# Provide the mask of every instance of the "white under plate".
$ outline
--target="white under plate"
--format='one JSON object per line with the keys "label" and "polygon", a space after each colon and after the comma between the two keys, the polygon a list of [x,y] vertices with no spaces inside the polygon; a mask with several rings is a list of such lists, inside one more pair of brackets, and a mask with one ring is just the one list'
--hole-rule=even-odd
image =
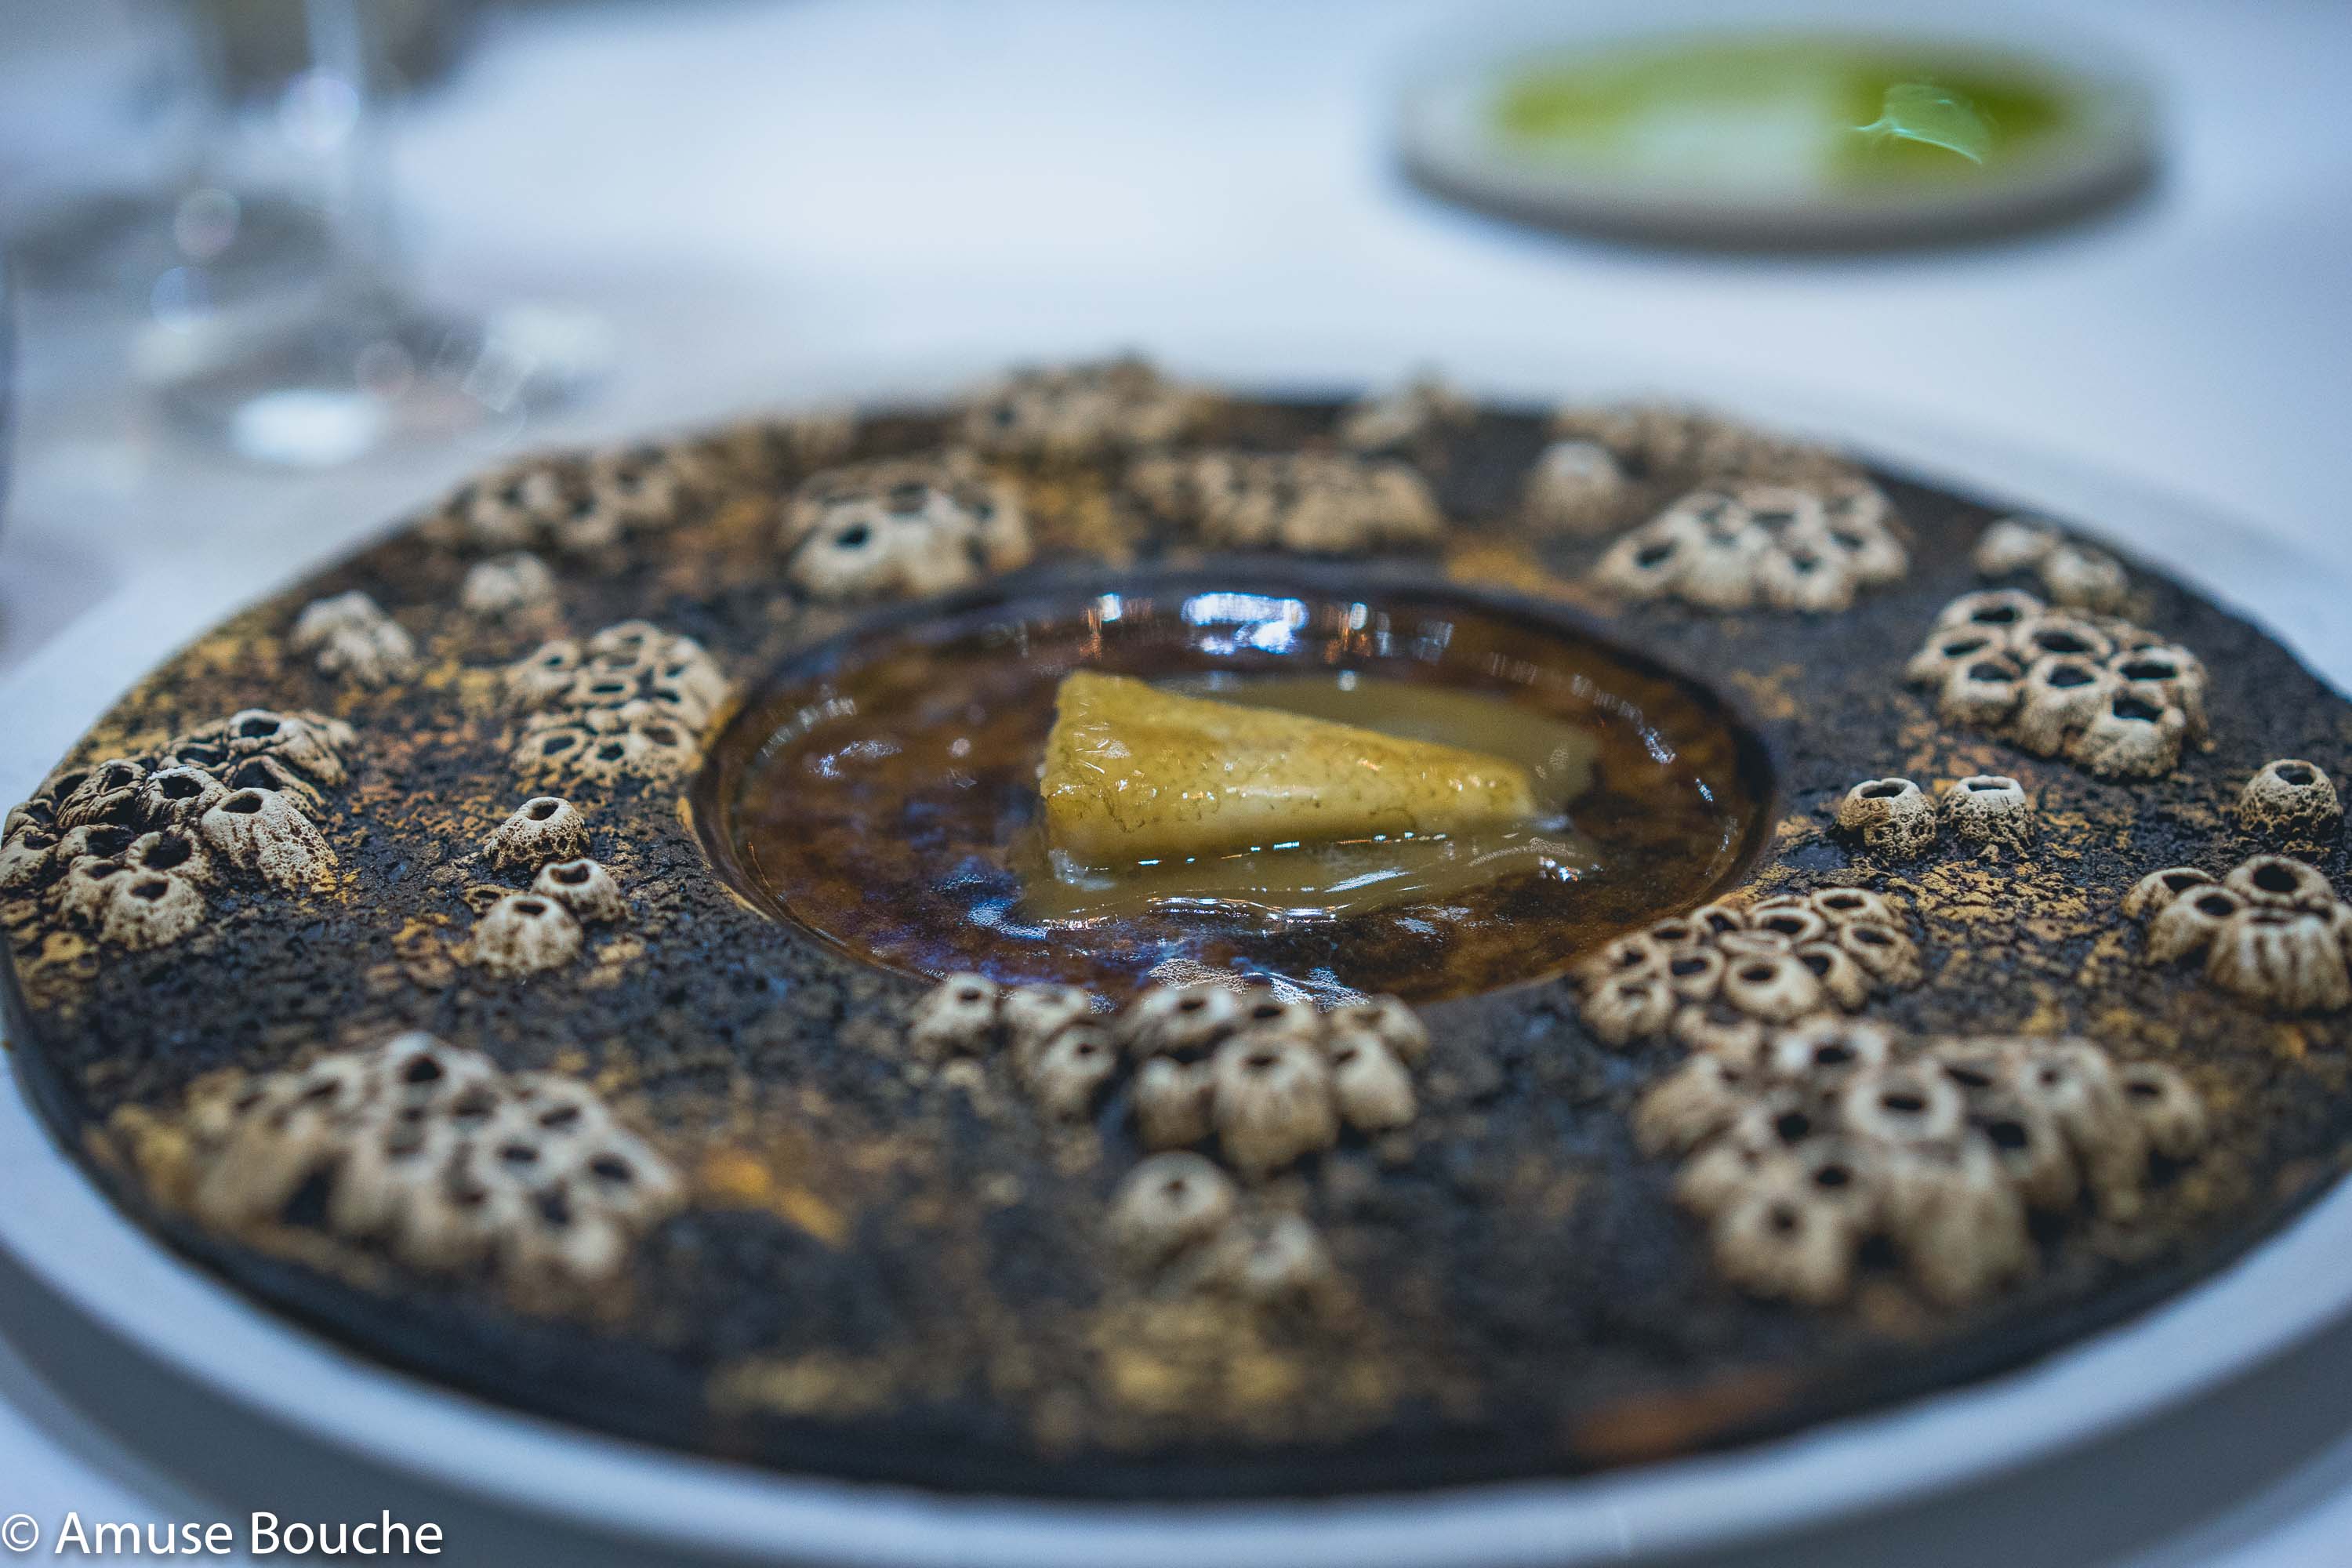
{"label": "white under plate", "polygon": [[[2338,1189],[2235,1267],[2158,1310],[2006,1377],[1741,1450],[1589,1477],[1367,1500],[1244,1505],[1090,1505],[942,1496],[772,1474],[632,1445],[495,1409],[372,1364],[262,1310],[162,1247],[108,1203],[50,1140],[8,1075],[0,1096],[0,1245],[87,1316],[219,1393],[320,1442],[499,1505],[685,1546],[824,1563],[1029,1568],[1263,1563],[1286,1568],[1588,1563],[1750,1539],[1979,1479],[2118,1428],[2254,1366],[2352,1308],[2352,1189]],[[2342,619],[2342,574],[2258,533],[2114,480],[1944,432],[1918,433],[1879,408],[1822,410],[1780,395],[1732,395],[1713,384],[1718,401],[1845,437],[1893,467],[2092,525],[2228,603],[2252,611],[2338,687],[2352,682],[2352,627]],[[22,721],[17,736],[47,743],[162,658],[187,614],[184,584],[136,578],[0,684],[0,710]],[[1559,395],[1558,374],[1489,354],[1477,391],[1500,396]],[[836,378],[825,393],[955,384],[934,365],[912,374]],[[22,796],[53,759],[48,754],[0,756],[0,798]],[[1261,345],[1200,370],[1245,381],[1270,370]],[[241,591],[255,596],[275,585],[285,564],[254,565]]]}

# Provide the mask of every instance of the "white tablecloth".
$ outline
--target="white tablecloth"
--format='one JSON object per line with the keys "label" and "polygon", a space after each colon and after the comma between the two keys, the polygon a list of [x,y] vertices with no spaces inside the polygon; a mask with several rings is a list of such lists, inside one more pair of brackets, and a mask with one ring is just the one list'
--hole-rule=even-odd
{"label": "white tablecloth", "polygon": [[[593,400],[521,439],[623,432],[882,377],[922,382],[999,361],[1130,344],[1234,375],[1381,378],[1434,361],[1500,387],[1637,380],[1684,392],[1787,388],[1792,408],[1865,410],[1892,427],[1963,430],[2139,481],[2331,563],[2352,568],[2343,527],[2352,163],[2341,112],[2352,9],[2336,4],[2112,3],[2069,12],[2138,53],[2167,95],[2167,174],[2147,200],[2086,226],[1998,247],[1871,258],[1764,259],[1666,254],[1536,236],[1440,206],[1401,183],[1383,148],[1386,96],[1447,7],[1338,1],[1111,6],[1068,3],[595,5],[502,19],[475,58],[403,124],[395,159],[417,256],[433,286],[459,300],[557,297],[602,310],[617,334],[617,370]],[[0,795],[14,800],[121,682],[54,640],[69,625],[154,653],[478,464],[478,447],[392,454],[329,476],[264,474],[179,445],[129,387],[129,327],[29,304],[18,484],[0,540]],[[2177,1413],[2026,1475],[1727,1560],[1758,1563],[1975,1563],[2289,1565],[2352,1559],[2352,1329]],[[94,1336],[0,1258],[0,1512],[182,1519],[270,1495],[256,1476],[364,1506],[398,1496],[448,1518],[458,1560],[593,1559],[601,1550],[305,1449]],[[2322,628],[2332,603],[2317,587],[2281,622]]]}

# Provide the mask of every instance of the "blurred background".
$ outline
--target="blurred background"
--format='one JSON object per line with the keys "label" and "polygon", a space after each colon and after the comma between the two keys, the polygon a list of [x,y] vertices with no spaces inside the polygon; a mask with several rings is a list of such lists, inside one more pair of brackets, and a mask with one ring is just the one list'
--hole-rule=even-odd
{"label": "blurred background", "polygon": [[[2208,519],[2214,574],[2259,560],[2277,599],[2255,605],[2308,647],[2333,620],[2352,548],[2344,529],[2352,145],[2343,117],[2352,10],[2339,0],[2096,0],[1985,12],[1940,5],[1561,4],[1496,10],[1411,0],[7,0],[0,8],[0,761],[35,775],[128,676],[185,636],[505,452],[855,394],[949,386],[1003,362],[1139,348],[1183,370],[1275,385],[1384,383],[1427,365],[1503,395],[1664,391],[1906,449],[2005,455],[1995,467]],[[2339,1563],[2352,1532],[2352,1336],[2068,1461],[1947,1503],[1723,1561]],[[250,1466],[301,1464],[320,1488],[374,1488],[192,1391],[127,1408],[115,1352],[0,1258],[0,1504],[164,1516],[235,1490]],[[1914,92],[1949,56],[1847,58],[1861,35],[1965,45],[1972,96]],[[143,650],[122,669],[92,669],[68,633],[130,607]],[[474,1537],[522,1555],[617,1550],[484,1516]],[[1804,39],[1790,58],[1725,62],[1716,37]],[[1607,52],[1631,35],[1670,41],[1637,69]],[[1601,83],[1616,119],[1584,113]]]}

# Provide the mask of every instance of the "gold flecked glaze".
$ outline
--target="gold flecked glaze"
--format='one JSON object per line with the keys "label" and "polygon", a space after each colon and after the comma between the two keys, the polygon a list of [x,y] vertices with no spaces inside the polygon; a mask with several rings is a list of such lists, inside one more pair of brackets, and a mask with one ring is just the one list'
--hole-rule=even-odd
{"label": "gold flecked glaze", "polygon": [[[1323,569],[1511,600],[1702,680],[1745,710],[1772,746],[1780,801],[1739,900],[1857,886],[1901,904],[1927,973],[1860,1015],[1913,1037],[2066,1033],[2179,1069],[2209,1110],[2213,1141],[2200,1158],[2158,1170],[2135,1216],[2040,1237],[2032,1278],[1962,1310],[1923,1299],[1895,1270],[1867,1271],[1842,1308],[1757,1302],[1727,1283],[1629,1127],[1640,1097],[1685,1054],[1670,1041],[1611,1051],[1584,1029],[1565,981],[1506,985],[1423,1009],[1431,1039],[1410,1124],[1335,1145],[1247,1184],[1252,1212],[1306,1218],[1329,1260],[1328,1285],[1273,1306],[1163,1287],[1118,1264],[1103,1238],[1110,1197],[1144,1154],[1119,1095],[1076,1121],[1045,1116],[1001,1056],[922,1059],[905,1042],[922,983],[857,960],[772,916],[718,874],[706,852],[711,777],[626,775],[562,784],[628,909],[560,967],[509,977],[467,962],[484,891],[525,892],[530,876],[488,866],[479,847],[537,789],[511,765],[526,721],[500,673],[546,643],[640,619],[701,646],[733,687],[697,744],[769,696],[765,673],[909,605],[815,601],[793,587],[778,552],[779,505],[825,468],[970,447],[985,478],[1019,494],[1036,557],[1021,587],[1202,563],[1215,548],[1197,521],[1126,483],[1137,452],[1331,450],[1341,405],[1160,395],[1130,366],[1112,389],[1014,384],[1008,438],[992,442],[984,405],[762,422],[642,454],[541,459],[205,633],[100,716],[70,761],[138,755],[240,709],[319,711],[353,725],[352,777],[320,804],[332,884],[210,893],[204,923],[166,946],[131,951],[37,899],[0,892],[15,1044],[42,1110],[126,1211],[257,1298],[373,1356],[488,1398],[648,1441],[792,1469],[1018,1493],[1168,1498],[1398,1489],[1587,1469],[1736,1442],[1948,1386],[2044,1352],[2210,1273],[2330,1184],[2346,1163],[2352,1016],[2273,1014],[2180,966],[2151,965],[2120,900],[2148,870],[2188,864],[2220,877],[2255,852],[2237,813],[2247,777],[2282,756],[2352,778],[2352,709],[2259,631],[2163,578],[2129,567],[2133,619],[2204,661],[2210,734],[2161,777],[2109,780],[1946,723],[1903,671],[1940,606],[1982,584],[1969,557],[1994,510],[1874,472],[1909,531],[1909,574],[1834,613],[1707,613],[1670,600],[1624,605],[1591,586],[1612,532],[1528,533],[1521,499],[1531,465],[1563,433],[1608,444],[1626,475],[1618,531],[1712,480],[1795,482],[1853,468],[1706,426],[1481,408],[1408,442],[1444,536],[1363,562],[1324,507],[1314,537],[1341,557]],[[611,1287],[584,1302],[538,1300],[494,1273],[424,1270],[320,1225],[301,1194],[265,1222],[207,1229],[188,1206],[205,1086],[370,1047],[415,1028],[517,1073],[579,1078],[679,1176],[683,1206],[640,1236]],[[1878,862],[1837,833],[1836,805],[1857,779],[1907,777],[1930,795],[1978,773],[2016,778],[2034,803],[2033,836],[1995,854],[1948,835],[1915,861]],[[305,605],[363,592],[414,647],[371,686],[291,641]],[[520,550],[546,564],[552,594],[495,615],[464,605],[467,573]],[[2347,865],[2337,840],[2298,851],[2340,890]],[[1243,590],[1288,563],[1260,557],[1222,570]]]}

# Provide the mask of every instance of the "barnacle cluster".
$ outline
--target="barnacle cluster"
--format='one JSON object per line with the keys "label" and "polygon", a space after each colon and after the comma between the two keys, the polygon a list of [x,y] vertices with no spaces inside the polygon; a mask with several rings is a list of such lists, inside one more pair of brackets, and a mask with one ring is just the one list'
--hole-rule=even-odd
{"label": "barnacle cluster", "polygon": [[1839,477],[1805,484],[1751,482],[1713,486],[1690,491],[1612,545],[1594,567],[1594,580],[1608,591],[1636,600],[1673,598],[1712,612],[1761,608],[1822,615],[1849,609],[1860,594],[1901,581],[1910,571],[1906,532],[1882,490],[1858,477]]}
{"label": "barnacle cluster", "polygon": [[1191,540],[1215,550],[1278,550],[1301,553],[1342,554],[1430,545],[1440,538],[1444,523],[1434,498],[1418,470],[1400,460],[1330,452],[1269,453],[1215,450],[1140,457],[1128,470],[1128,485],[1152,511]]}
{"label": "barnacle cluster", "polygon": [[1176,1151],[1153,1154],[1137,1164],[1119,1184],[1111,1199],[1105,1229],[1113,1253],[1130,1273],[1147,1279],[1160,1293],[1214,1292],[1261,1309],[1310,1303],[1333,1279],[1333,1265],[1318,1234],[1305,1215],[1254,1202],[1223,1169],[1199,1152]]}
{"label": "barnacle cluster", "polygon": [[2191,1159],[2207,1141],[2206,1107],[2180,1073],[2158,1062],[2118,1064],[2102,1047],[2078,1039],[1990,1037],[1903,1039],[1868,1022],[1828,1020],[1764,1036],[1751,1051],[1699,1050],[1646,1091],[1636,1110],[1635,1136],[1648,1153],[1680,1157],[1675,1199],[1708,1227],[1715,1263],[1727,1279],[1748,1293],[1826,1306],[1848,1298],[1859,1279],[1864,1245],[1883,1237],[1920,1294],[1948,1307],[1979,1300],[2038,1267],[2029,1213],[2128,1221],[2140,1212],[2153,1162]]}
{"label": "barnacle cluster", "polygon": [[1935,848],[1946,830],[1966,846],[1987,851],[2021,851],[2032,840],[2033,826],[2032,805],[2018,780],[2005,775],[1981,774],[1958,779],[1947,786],[1938,801],[1932,801],[1915,781],[1898,777],[1865,780],[1854,785],[1838,805],[1837,828],[1873,857],[1888,861],[1913,860]]}
{"label": "barnacle cluster", "polygon": [[695,640],[634,619],[608,626],[583,641],[551,639],[503,672],[503,685],[510,704],[521,712],[511,763],[524,779],[605,783],[625,778],[671,778],[690,771],[700,760],[700,735],[727,698],[728,681],[717,663]]}
{"label": "barnacle cluster", "polygon": [[1645,1039],[1670,1037],[1691,1048],[1744,1057],[1774,1027],[1860,1010],[1874,994],[1916,986],[1924,977],[1923,961],[1896,908],[1882,895],[1863,889],[1841,887],[1769,898],[1744,908],[1718,902],[1616,940],[1574,971],[1583,1024],[1606,1045],[1622,1047]]}
{"label": "barnacle cluster", "polygon": [[1638,518],[1644,504],[1654,507],[1662,495],[1753,482],[1813,486],[1855,479],[1858,470],[1828,448],[1784,437],[1708,411],[1666,404],[1573,405],[1555,413],[1551,441],[1531,466],[1522,485],[1520,513],[1539,532],[1590,538],[1615,532]]}
{"label": "barnacle cluster", "polygon": [[479,889],[488,900],[477,920],[468,951],[472,963],[495,975],[519,977],[564,966],[579,956],[584,947],[586,927],[620,922],[628,911],[625,899],[609,869],[589,856],[589,832],[583,813],[563,798],[543,795],[524,803],[487,837],[481,847],[481,858],[491,869],[529,883],[524,890]]}
{"label": "barnacle cluster", "polygon": [[936,595],[1027,563],[1032,552],[1031,535],[1017,497],[1009,486],[989,475],[969,451],[950,450],[931,455],[887,458],[823,470],[803,482],[782,509],[777,536],[791,580],[818,599],[836,600]]}
{"label": "barnacle cluster", "polygon": [[716,490],[722,467],[700,446],[684,442],[640,444],[593,451],[536,455],[466,483],[441,503],[419,526],[424,537],[451,548],[490,552],[541,551],[565,556],[598,555],[635,537],[664,531],[688,518]]}
{"label": "barnacle cluster", "polygon": [[2056,608],[2019,590],[1990,590],[1964,595],[1944,606],[1925,643],[1906,668],[1909,683],[1934,691],[1939,717],[1948,725],[1990,731],[2034,755],[2064,759],[2101,777],[2158,778],[2176,768],[2185,747],[2205,740],[2207,673],[2195,654],[2126,620],[2100,613]]}
{"label": "barnacle cluster", "polygon": [[313,601],[298,613],[288,639],[296,649],[310,653],[319,672],[365,687],[378,687],[412,678],[419,667],[414,638],[367,594],[355,590]]}
{"label": "barnacle cluster", "polygon": [[1986,529],[1971,556],[1978,572],[1991,578],[2032,574],[2052,604],[2096,613],[2119,611],[2129,595],[2129,578],[2125,567],[2114,555],[2073,538],[2052,523],[2029,517],[2008,517]]}
{"label": "barnacle cluster", "polygon": [[2208,982],[2231,994],[2272,1011],[2291,1014],[2335,1012],[2352,1005],[2352,911],[2322,872],[2301,861],[2275,854],[2248,858],[2218,879],[2196,867],[2178,867],[2149,873],[2125,898],[2124,914],[2146,921],[2146,958],[2152,964],[2171,964],[2202,958]]}
{"label": "barnacle cluster", "polygon": [[636,1237],[683,1203],[683,1183],[653,1147],[620,1125],[590,1086],[557,1073],[507,1073],[481,1053],[453,1047],[425,1033],[407,1033],[369,1048],[324,1054],[301,1066],[257,1075],[229,1073],[199,1082],[182,1119],[174,1184],[184,1207],[205,1226],[232,1234],[275,1226],[316,1225],[346,1244],[379,1249],[416,1269],[445,1273],[485,1269],[524,1289],[597,1285],[619,1275]]}
{"label": "barnacle cluster", "polygon": [[1163,445],[1187,434],[1215,404],[1204,391],[1169,379],[1140,358],[1124,357],[1108,361],[1020,370],[967,397],[960,430],[966,443],[987,454],[1045,459],[1077,459]]}
{"label": "barnacle cluster", "polygon": [[53,910],[112,947],[147,950],[179,941],[203,924],[213,891],[245,881],[287,893],[331,887],[337,861],[317,824],[328,793],[346,784],[355,736],[350,724],[318,714],[254,709],[188,731],[156,753],[112,758],[54,772],[29,799],[9,811],[0,846],[0,899],[29,914]]}
{"label": "barnacle cluster", "polygon": [[855,446],[860,419],[854,405],[844,402],[803,406],[745,418],[720,429],[711,437],[707,448],[724,472],[743,483],[772,493],[795,477],[839,460]]}
{"label": "barnacle cluster", "polygon": [[1264,987],[1236,990],[1213,983],[1147,988],[1115,1017],[1097,1010],[1095,997],[1076,988],[1047,985],[1002,986],[980,975],[956,975],[940,982],[918,1005],[908,1027],[908,1043],[925,1058],[1002,1053],[1045,1114],[1068,1120],[1088,1115],[1122,1076],[1129,1078],[1139,1141],[1154,1151],[1213,1145],[1229,1165],[1248,1175],[1264,1176],[1338,1142],[1343,1127],[1374,1134],[1406,1125],[1418,1111],[1412,1073],[1426,1057],[1429,1036],[1409,1008],[1388,997],[1322,1010],[1307,1001],[1281,999]]}
{"label": "barnacle cluster", "polygon": [[1707,409],[1664,402],[1566,405],[1554,413],[1551,434],[1560,439],[1588,442],[1608,451],[1627,472],[1641,479],[1741,479],[1813,483],[1850,476],[1856,470],[1832,448],[1770,431]]}

